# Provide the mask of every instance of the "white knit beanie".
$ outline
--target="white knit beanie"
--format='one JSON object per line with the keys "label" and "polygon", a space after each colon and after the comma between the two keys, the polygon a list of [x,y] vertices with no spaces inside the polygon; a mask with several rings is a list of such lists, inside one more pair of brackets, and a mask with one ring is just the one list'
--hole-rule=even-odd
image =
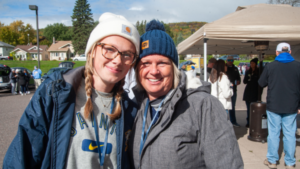
{"label": "white knit beanie", "polygon": [[105,37],[112,35],[117,35],[125,38],[129,40],[135,45],[136,49],[136,54],[139,55],[140,45],[140,36],[138,31],[135,26],[131,23],[124,17],[120,15],[116,15],[111,13],[106,13],[102,14],[99,19],[99,24],[95,27],[91,33],[86,47],[85,53],[86,57],[87,55],[90,51],[93,45],[98,42]]}

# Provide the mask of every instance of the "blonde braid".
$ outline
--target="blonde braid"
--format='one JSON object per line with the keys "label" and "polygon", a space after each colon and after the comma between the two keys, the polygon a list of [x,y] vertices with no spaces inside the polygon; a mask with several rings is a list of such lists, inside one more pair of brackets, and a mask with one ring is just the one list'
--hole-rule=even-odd
{"label": "blonde braid", "polygon": [[89,119],[89,117],[93,109],[93,104],[91,99],[93,86],[94,81],[93,78],[93,69],[92,71],[93,65],[93,59],[92,54],[94,54],[95,46],[96,45],[93,45],[91,53],[88,54],[87,59],[85,66],[85,73],[84,71],[85,77],[85,87],[87,98],[88,96],[87,101],[85,105],[84,112],[84,117],[85,119]]}
{"label": "blonde braid", "polygon": [[108,115],[112,121],[117,119],[121,116],[122,108],[121,106],[122,94],[124,91],[123,87],[125,83],[125,78],[123,78],[118,84],[117,82],[117,86],[114,87],[113,91],[117,90],[115,97],[117,101],[116,104],[115,109],[113,114],[108,114]]}
{"label": "blonde braid", "polygon": [[93,86],[92,88],[93,80],[92,73],[89,69],[85,69],[85,88],[87,96],[88,96],[87,101],[85,105],[84,112],[84,118],[87,119],[89,118],[91,111],[92,113],[93,108],[92,99],[91,101],[92,92]]}

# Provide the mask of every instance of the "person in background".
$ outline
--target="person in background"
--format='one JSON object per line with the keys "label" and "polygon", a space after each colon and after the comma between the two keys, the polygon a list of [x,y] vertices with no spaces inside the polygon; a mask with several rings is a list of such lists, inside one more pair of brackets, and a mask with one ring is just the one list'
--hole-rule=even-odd
{"label": "person in background", "polygon": [[32,76],[34,80],[36,90],[40,85],[41,83],[41,77],[42,71],[38,68],[35,66],[34,65],[34,69],[32,73],[33,75]]}
{"label": "person in background", "polygon": [[224,60],[219,60],[215,62],[213,69],[208,80],[212,85],[211,88],[211,94],[217,98],[223,105],[228,115],[228,109],[229,111],[232,107],[231,100],[233,93],[232,85],[233,86],[226,75],[227,67]]}
{"label": "person in background", "polygon": [[[207,66],[207,81],[209,78],[214,65],[217,60],[213,57],[209,59]],[[204,68],[203,70],[200,77],[201,80],[204,80]]]}
{"label": "person in background", "polygon": [[109,13],[104,13],[99,17],[99,22],[90,35],[87,44],[85,52],[87,59],[85,66],[79,67],[75,69],[65,71],[62,73],[58,71],[53,73],[39,86],[25,110],[23,115],[20,120],[17,134],[7,151],[3,161],[3,169],[13,168],[17,169],[22,168],[34,169],[47,168],[82,169],[94,169],[98,168],[111,169],[129,169],[130,165],[127,154],[128,146],[127,142],[137,110],[136,104],[131,101],[123,89],[127,72],[134,66],[140,50],[140,36],[135,26],[122,16]]}
{"label": "person in background", "polygon": [[186,71],[186,65],[182,65],[180,69],[181,70]]}
{"label": "person in background", "polygon": [[15,90],[16,92],[21,94],[21,92],[19,80],[19,75],[20,69],[16,69],[15,74],[16,72],[16,86]]}
{"label": "person in background", "polygon": [[244,77],[243,82],[246,86],[244,91],[243,100],[245,101],[247,109],[247,119],[246,117],[247,122],[246,127],[249,127],[250,113],[250,106],[251,102],[256,102],[258,99],[258,87],[259,71],[257,65],[258,60],[259,59],[255,58],[250,61],[250,69],[246,71],[246,73]]}
{"label": "person in background", "polygon": [[25,75],[26,86],[25,84],[26,88],[25,86],[26,90],[26,94],[30,94],[29,88],[28,87],[30,80],[31,76],[25,68],[24,71],[23,71]]}
{"label": "person in background", "polygon": [[246,69],[246,64],[242,65],[242,73],[245,77]]}
{"label": "person in background", "polygon": [[234,59],[233,56],[228,56],[227,59],[227,71],[226,73],[230,81],[233,85],[233,96],[231,98],[232,104],[232,108],[233,109],[229,110],[229,115],[231,123],[236,127],[240,127],[236,120],[235,109],[236,100],[237,96],[237,85],[239,85],[241,80],[240,77],[238,70],[238,68],[232,63],[234,63]]}
{"label": "person in background", "polygon": [[300,109],[299,105],[300,101],[300,68],[300,62],[296,61],[291,55],[291,46],[287,43],[278,43],[276,50],[276,57],[274,61],[266,65],[259,79],[258,84],[262,87],[268,87],[267,94],[267,103],[266,107],[267,111],[268,131],[268,147],[267,158],[263,163],[270,168],[277,168],[277,162],[279,159],[278,151],[279,147],[281,129],[283,133],[283,140],[284,158],[286,169],[294,169],[296,161],[295,157],[296,143],[296,138],[295,134],[296,130],[296,119],[297,113],[300,114]]}
{"label": "person in background", "polygon": [[216,63],[217,60],[213,57],[209,59],[207,66],[207,79],[209,79],[212,69],[213,68],[215,63]]}
{"label": "person in background", "polygon": [[176,169],[191,169],[204,168],[215,169],[219,168],[234,169],[240,169],[244,168],[242,159],[237,141],[231,124],[227,118],[223,105],[214,97],[210,95],[210,83],[203,81],[201,86],[199,85],[188,88],[190,81],[186,79],[186,73],[192,71],[179,71],[177,67],[178,63],[178,56],[175,44],[170,36],[166,33],[163,25],[160,21],[152,20],[146,26],[146,31],[141,37],[141,53],[135,69],[137,86],[133,88],[139,107],[130,136],[129,143],[129,152],[132,164],[132,168],[151,169],[169,168]]}
{"label": "person in background", "polygon": [[26,96],[26,78],[25,74],[21,71],[19,71],[18,74],[20,87],[21,91],[20,89],[20,93],[23,97],[24,93]]}
{"label": "person in background", "polygon": [[17,92],[15,92],[16,80],[16,76],[15,69],[12,69],[10,75],[9,75],[11,82],[11,93],[13,94],[17,94]]}

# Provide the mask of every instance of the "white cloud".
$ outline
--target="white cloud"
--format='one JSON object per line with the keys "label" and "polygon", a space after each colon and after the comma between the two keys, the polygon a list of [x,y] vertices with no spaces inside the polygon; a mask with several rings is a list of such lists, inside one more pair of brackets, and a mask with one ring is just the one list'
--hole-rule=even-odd
{"label": "white cloud", "polygon": [[141,7],[132,7],[128,10],[136,11],[140,11],[145,10]]}

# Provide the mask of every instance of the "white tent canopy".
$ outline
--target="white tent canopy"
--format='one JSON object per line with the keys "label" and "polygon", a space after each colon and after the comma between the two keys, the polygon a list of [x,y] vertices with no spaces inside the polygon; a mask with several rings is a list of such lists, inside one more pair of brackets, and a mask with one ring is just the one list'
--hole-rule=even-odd
{"label": "white tent canopy", "polygon": [[179,54],[200,54],[204,53],[204,38],[208,38],[207,45],[207,54],[254,54],[259,53],[255,50],[254,41],[269,41],[269,49],[263,53],[270,54],[275,54],[276,45],[280,42],[287,42],[291,44],[293,55],[296,59],[300,60],[300,8],[287,5],[257,4],[243,7],[238,7],[236,11],[214,22],[206,24],[188,38],[179,44],[178,44],[177,49]]}
{"label": "white tent canopy", "polygon": [[[287,5],[258,4],[242,7],[238,7],[236,11],[214,22],[206,24],[188,38],[179,44],[178,44],[177,49],[179,54],[204,54],[204,68],[206,71],[206,62],[207,54],[254,54],[259,53],[255,50],[254,41],[269,41],[269,49],[263,52],[266,54],[275,54],[276,45],[280,42],[285,42],[290,43],[292,52],[295,59],[300,60],[300,18],[299,20],[300,12],[300,8]],[[207,74],[204,70],[204,79],[207,79]],[[207,44],[205,39],[208,39]]]}

